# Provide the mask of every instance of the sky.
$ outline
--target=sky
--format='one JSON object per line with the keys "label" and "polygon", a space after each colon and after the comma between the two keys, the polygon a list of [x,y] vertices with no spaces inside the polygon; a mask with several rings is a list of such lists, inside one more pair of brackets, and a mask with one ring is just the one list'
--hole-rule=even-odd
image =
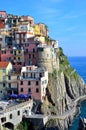
{"label": "sky", "polygon": [[67,56],[86,56],[86,0],[1,0],[0,3],[0,8],[1,12],[3,10],[7,12],[9,14],[20,15],[28,15],[34,17],[35,21],[35,23],[40,23],[38,22],[45,23],[49,28],[49,36],[54,39],[59,41],[59,46],[63,48],[64,52]]}

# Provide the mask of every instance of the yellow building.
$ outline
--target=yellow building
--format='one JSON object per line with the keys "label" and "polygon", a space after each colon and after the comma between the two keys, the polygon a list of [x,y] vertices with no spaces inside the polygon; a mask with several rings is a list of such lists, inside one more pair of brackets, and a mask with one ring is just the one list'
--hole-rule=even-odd
{"label": "yellow building", "polygon": [[41,35],[40,28],[40,26],[39,25],[35,25],[34,27],[34,31],[35,35]]}
{"label": "yellow building", "polygon": [[47,37],[48,33],[48,29],[46,25],[42,23],[37,23],[39,24],[35,24],[34,29],[34,33],[38,41],[42,42],[43,43],[47,42],[45,41],[45,37]]}
{"label": "yellow building", "polygon": [[24,50],[21,46],[20,49],[16,47],[14,47],[13,50],[14,58],[14,62],[24,62]]}
{"label": "yellow building", "polygon": [[2,81],[6,80],[6,75],[7,75],[11,72],[13,68],[11,63],[9,62],[0,62],[0,82],[4,82]]}
{"label": "yellow building", "polygon": [[6,78],[8,74],[12,71],[12,64],[9,62],[0,62],[0,98],[4,98],[6,95],[6,82],[7,78]]}

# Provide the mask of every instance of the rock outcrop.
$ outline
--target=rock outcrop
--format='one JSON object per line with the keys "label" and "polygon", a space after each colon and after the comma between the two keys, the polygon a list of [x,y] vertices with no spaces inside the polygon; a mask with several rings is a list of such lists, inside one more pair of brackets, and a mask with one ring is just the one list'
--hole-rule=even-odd
{"label": "rock outcrop", "polygon": [[[85,95],[85,92],[86,88],[85,84],[83,80],[77,73],[70,65],[67,58],[63,53],[63,51],[60,47],[59,50],[57,53],[57,59],[59,59],[59,70],[55,69],[53,69],[53,73],[51,74],[49,74],[49,83],[47,89],[47,93],[46,98],[44,102],[41,107],[41,111],[45,114],[50,115],[61,115],[66,112],[72,109],[74,104],[74,101],[78,98],[83,95]],[[56,119],[54,125],[58,126],[58,129],[61,130],[67,129],[69,125],[73,119],[74,114],[71,118],[71,116],[67,118],[64,120],[60,120]],[[49,124],[51,123],[47,123],[46,126],[47,128],[53,126]],[[47,125],[48,124],[50,125]]]}

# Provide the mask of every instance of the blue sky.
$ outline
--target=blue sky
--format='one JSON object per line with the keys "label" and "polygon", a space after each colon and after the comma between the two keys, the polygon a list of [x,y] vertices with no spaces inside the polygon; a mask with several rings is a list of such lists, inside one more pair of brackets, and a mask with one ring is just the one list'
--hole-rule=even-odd
{"label": "blue sky", "polygon": [[0,3],[0,10],[5,10],[8,12],[6,13],[21,15],[29,15],[35,18],[35,23],[41,22],[47,24],[49,28],[50,32],[49,33],[51,37],[59,41],[59,46],[61,46],[63,48],[64,52],[67,56],[86,56],[86,0],[1,0]]}

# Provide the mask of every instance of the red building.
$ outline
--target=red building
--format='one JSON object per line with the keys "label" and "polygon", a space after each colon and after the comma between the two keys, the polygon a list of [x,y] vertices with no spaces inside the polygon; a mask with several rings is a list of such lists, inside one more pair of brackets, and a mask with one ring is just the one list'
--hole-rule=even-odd
{"label": "red building", "polygon": [[6,11],[0,11],[0,29],[6,28],[5,27],[5,21],[6,15],[7,17]]}

